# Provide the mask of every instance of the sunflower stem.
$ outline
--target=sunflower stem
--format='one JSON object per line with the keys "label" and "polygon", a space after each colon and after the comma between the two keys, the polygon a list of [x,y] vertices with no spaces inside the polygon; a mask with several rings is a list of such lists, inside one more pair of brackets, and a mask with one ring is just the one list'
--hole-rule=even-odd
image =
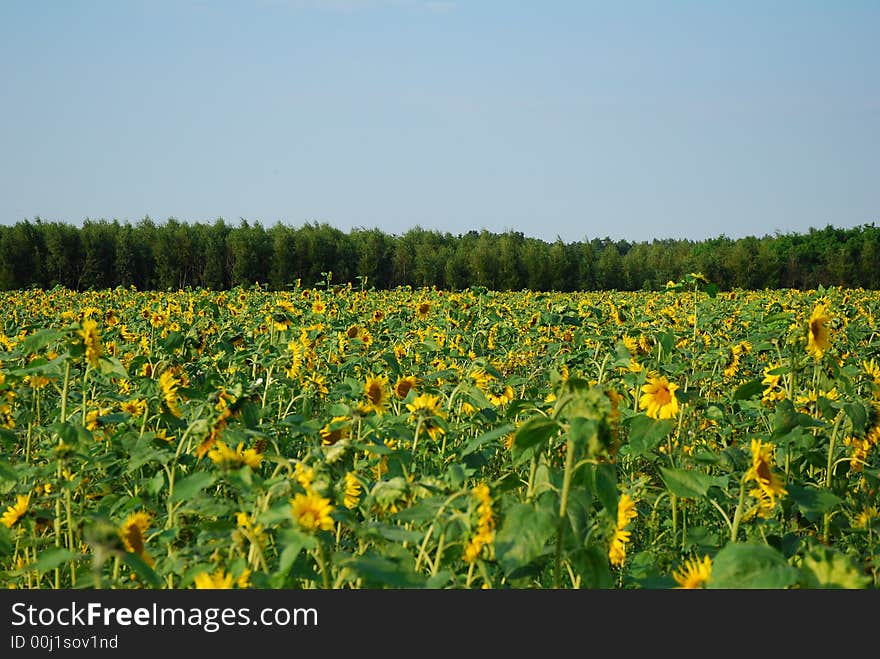
{"label": "sunflower stem", "polygon": [[562,490],[560,499],[559,516],[555,560],[554,575],[554,588],[560,588],[561,578],[562,549],[564,536],[567,506],[567,501],[569,494],[573,468],[575,447],[574,442],[569,435],[567,442],[567,451]]}
{"label": "sunflower stem", "polygon": [[329,571],[328,561],[325,550],[324,543],[318,538],[318,547],[316,553],[316,557],[321,575],[323,588],[328,590],[332,588]]}
{"label": "sunflower stem", "polygon": [[742,516],[745,499],[745,490],[746,478],[744,474],[740,482],[740,492],[737,507],[735,510],[733,521],[731,527],[731,542],[736,542],[739,527]]}
{"label": "sunflower stem", "polygon": [[[834,472],[834,464],[833,459],[836,440],[839,429],[843,416],[839,411],[835,422],[829,442],[825,480],[825,488],[829,490],[831,489],[833,470]],[[826,512],[823,517],[823,542],[828,545],[830,532],[830,524],[831,516],[830,512]]]}

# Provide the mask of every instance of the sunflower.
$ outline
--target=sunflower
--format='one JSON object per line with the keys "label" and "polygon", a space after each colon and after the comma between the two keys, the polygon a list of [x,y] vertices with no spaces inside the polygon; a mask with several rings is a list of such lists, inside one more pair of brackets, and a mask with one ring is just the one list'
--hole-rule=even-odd
{"label": "sunflower", "polygon": [[323,497],[310,489],[306,494],[298,494],[290,501],[293,517],[302,528],[309,531],[323,530],[328,531],[333,529],[334,523],[331,514],[334,509],[329,499]]}
{"label": "sunflower", "polygon": [[429,394],[421,394],[420,396],[416,396],[411,403],[406,403],[406,408],[411,412],[412,416],[443,416],[443,412],[440,408],[440,399],[436,396]]}
{"label": "sunflower", "polygon": [[436,418],[442,418],[445,416],[441,408],[438,396],[425,393],[414,398],[412,402],[405,405],[411,414],[411,418],[417,419],[421,419],[423,428],[427,431],[432,439],[436,439],[437,436],[446,432],[436,421]]}
{"label": "sunflower", "polygon": [[119,531],[119,534],[127,551],[135,554],[139,556],[149,565],[153,565],[153,558],[146,552],[145,545],[146,541],[145,534],[150,525],[151,519],[147,513],[141,512],[136,512],[129,515],[123,523]]}
{"label": "sunflower", "polygon": [[410,390],[415,389],[417,385],[417,379],[413,376],[404,376],[398,378],[394,386],[394,394],[400,399],[404,399],[409,394]]}
{"label": "sunflower", "polygon": [[0,523],[10,529],[17,521],[23,517],[27,510],[30,498],[30,494],[26,495],[17,495],[15,504],[9,506],[0,518]]}
{"label": "sunflower", "polygon": [[325,424],[319,431],[323,445],[332,445],[343,439],[347,438],[350,433],[350,419],[345,416],[334,416],[329,423]]}
{"label": "sunflower", "polygon": [[195,589],[233,589],[234,580],[231,573],[227,573],[221,568],[212,573],[202,572],[194,577]]}
{"label": "sunflower", "polygon": [[98,361],[102,351],[100,340],[100,335],[97,329],[97,322],[91,318],[87,318],[82,321],[82,326],[78,333],[83,339],[83,343],[85,347],[85,353],[86,359],[90,366],[94,368],[98,366]]}
{"label": "sunflower", "polygon": [[857,515],[852,525],[857,528],[867,528],[872,524],[874,520],[880,519],[880,512],[876,506],[866,506],[864,510]]}
{"label": "sunflower", "polygon": [[777,498],[783,496],[787,493],[779,476],[773,469],[774,465],[773,453],[776,448],[771,444],[765,444],[760,440],[753,439],[751,445],[752,463],[744,478],[746,482],[754,481],[757,486],[750,491],[750,495],[758,499],[758,514],[766,519],[771,513]]}
{"label": "sunflower", "polygon": [[657,419],[673,418],[679,411],[679,405],[675,393],[678,388],[678,384],[670,383],[665,376],[650,376],[647,383],[641,386],[642,394],[639,401],[640,409],[644,409],[649,417]]}
{"label": "sunflower", "polygon": [[178,405],[179,399],[177,392],[180,382],[170,370],[164,370],[159,377],[159,387],[162,399],[169,411],[178,418],[182,417],[182,413]]}
{"label": "sunflower", "polygon": [[712,562],[710,557],[707,555],[700,559],[690,559],[673,574],[674,579],[679,584],[678,589],[696,589],[705,588],[711,576]]}
{"label": "sunflower", "polygon": [[360,410],[365,413],[374,412],[379,415],[384,412],[388,404],[387,388],[388,380],[386,377],[374,377],[372,376],[367,378],[364,388],[364,395],[367,401],[360,406]]}
{"label": "sunflower", "polygon": [[303,345],[298,340],[291,340],[287,346],[290,353],[290,360],[289,365],[285,370],[287,377],[291,379],[296,379],[300,372],[303,363],[304,353],[305,351]]}
{"label": "sunflower", "polygon": [[808,322],[808,335],[807,352],[818,359],[831,347],[829,336],[828,324],[831,319],[828,312],[827,305],[823,303],[816,306],[812,312]]}
{"label": "sunflower", "polygon": [[312,372],[302,380],[303,384],[307,385],[311,390],[320,395],[326,395],[330,392],[327,386],[326,378],[322,373]]}
{"label": "sunflower", "polygon": [[628,494],[622,493],[618,501],[617,516],[615,529],[609,549],[609,559],[612,565],[621,566],[626,558],[626,550],[625,546],[630,540],[631,532],[625,529],[629,524],[637,515],[633,499]]}
{"label": "sunflower", "polygon": [[207,452],[208,457],[216,464],[224,468],[231,469],[247,465],[254,469],[258,468],[262,462],[262,454],[257,452],[254,448],[250,448],[244,449],[244,445],[241,441],[234,450],[221,440],[217,440],[212,449]]}
{"label": "sunflower", "polygon": [[147,407],[147,403],[145,399],[132,399],[121,403],[120,407],[123,412],[126,412],[136,417],[141,417],[146,411]]}
{"label": "sunflower", "polygon": [[496,406],[502,406],[512,401],[515,395],[513,388],[509,385],[505,385],[498,391],[490,390],[486,392],[486,396],[491,403]]}
{"label": "sunflower", "polygon": [[351,509],[355,508],[358,505],[362,490],[362,487],[355,473],[351,472],[347,472],[344,479],[344,504],[346,508]]}
{"label": "sunflower", "polygon": [[478,503],[477,510],[478,515],[477,530],[466,545],[464,551],[464,560],[468,563],[473,563],[480,555],[484,547],[491,548],[495,535],[495,524],[489,487],[484,483],[480,483],[473,488],[471,492]]}

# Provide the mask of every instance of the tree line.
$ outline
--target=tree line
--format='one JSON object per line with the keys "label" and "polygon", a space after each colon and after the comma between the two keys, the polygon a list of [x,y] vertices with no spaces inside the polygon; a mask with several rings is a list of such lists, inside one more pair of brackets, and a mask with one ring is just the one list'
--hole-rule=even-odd
{"label": "tree line", "polygon": [[458,235],[415,227],[398,236],[377,229],[357,228],[346,233],[324,222],[308,222],[296,228],[279,222],[269,227],[245,220],[233,225],[222,219],[205,223],[188,223],[171,218],[159,224],[148,217],[135,223],[87,219],[79,226],[57,221],[27,220],[0,227],[0,290],[61,287],[80,290],[135,286],[139,290],[203,287],[218,290],[257,284],[279,291],[297,284],[307,287],[326,281],[330,272],[334,284],[347,283],[379,289],[410,285],[459,290],[473,285],[495,290],[657,290],[691,272],[700,272],[722,290],[780,288],[811,289],[820,286],[880,289],[880,230],[871,223],[850,229],[833,228],[733,239],[723,235],[708,240],[664,239],[633,241],[595,238],[572,242],[540,240],[512,230],[501,233],[474,230]]}

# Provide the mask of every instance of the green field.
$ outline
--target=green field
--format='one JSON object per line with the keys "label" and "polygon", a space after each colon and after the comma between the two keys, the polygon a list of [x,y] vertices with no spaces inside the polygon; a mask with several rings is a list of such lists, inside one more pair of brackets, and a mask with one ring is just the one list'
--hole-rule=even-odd
{"label": "green field", "polygon": [[34,289],[0,292],[0,443],[0,583],[11,588],[612,588],[876,588],[880,582],[877,564],[880,379],[876,326],[880,293],[859,289],[734,291],[718,293],[696,274],[657,292],[493,292],[484,288],[360,290],[350,285],[274,291],[252,288],[171,291]]}

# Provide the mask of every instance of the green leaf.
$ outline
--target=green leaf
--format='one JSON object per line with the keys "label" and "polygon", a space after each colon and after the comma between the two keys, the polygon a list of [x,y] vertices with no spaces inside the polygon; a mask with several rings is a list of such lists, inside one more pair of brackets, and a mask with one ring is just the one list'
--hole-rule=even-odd
{"label": "green leaf", "polygon": [[561,426],[556,420],[542,416],[537,416],[529,419],[516,431],[514,439],[514,447],[520,451],[536,446],[548,440],[558,432]]}
{"label": "green leaf", "polygon": [[854,430],[857,434],[865,431],[867,420],[867,411],[864,404],[860,403],[844,403],[843,408],[850,419]]}
{"label": "green leaf", "polygon": [[121,557],[121,561],[131,569],[142,580],[154,588],[162,588],[162,581],[153,569],[144,561],[142,557],[135,553],[131,552],[124,552]]}
{"label": "green leaf", "polygon": [[370,552],[352,559],[343,564],[367,582],[368,587],[405,588],[423,588],[425,584],[425,578],[414,572],[412,568],[403,561],[395,561],[390,558]]}
{"label": "green leaf", "polygon": [[587,474],[588,486],[594,495],[599,500],[606,511],[616,518],[618,505],[617,471],[613,464],[606,463],[600,463],[592,468]]}
{"label": "green leaf", "polygon": [[17,482],[18,476],[13,465],[0,459],[0,482]]}
{"label": "green leaf", "polygon": [[55,547],[41,552],[33,568],[39,572],[44,573],[50,571],[75,558],[78,555],[68,549]]}
{"label": "green leaf", "polygon": [[761,544],[729,543],[713,558],[711,576],[706,587],[716,589],[786,589],[795,584],[799,576],[798,570],[789,566],[783,554],[769,546]]}
{"label": "green leaf", "polygon": [[405,478],[400,475],[384,481],[379,481],[375,483],[370,493],[371,497],[383,508],[388,507],[396,501],[403,497],[408,490],[408,484]]}
{"label": "green leaf", "polygon": [[809,427],[824,426],[822,422],[812,417],[808,414],[795,411],[792,401],[785,399],[777,403],[773,419],[773,432],[771,436],[771,441],[784,436],[798,426]]}
{"label": "green leaf", "polygon": [[260,422],[260,408],[255,404],[249,401],[245,401],[240,408],[240,413],[242,421],[245,427],[252,430],[256,429]]}
{"label": "green leaf", "polygon": [[128,379],[128,373],[119,359],[115,357],[101,357],[99,360],[99,369],[102,374],[125,379]]}
{"label": "green leaf", "polygon": [[210,473],[201,471],[192,474],[175,483],[171,501],[174,502],[186,500],[195,496],[199,491],[212,485],[215,481],[215,476]]}
{"label": "green leaf", "polygon": [[659,445],[675,427],[675,421],[671,419],[665,419],[655,420],[642,413],[632,417],[629,425],[628,440],[629,454],[633,457],[638,457],[649,454],[655,450]]}
{"label": "green leaf", "polygon": [[381,355],[381,357],[389,367],[391,375],[395,377],[399,377],[401,370],[398,362],[395,355],[391,352],[386,352]]}
{"label": "green leaf", "polygon": [[676,339],[675,334],[671,329],[666,332],[660,333],[657,335],[657,339],[661,345],[664,355],[671,355],[675,347]]}
{"label": "green leaf", "polygon": [[279,533],[278,542],[279,546],[283,547],[279,557],[278,569],[273,577],[273,583],[278,584],[273,587],[279,588],[283,583],[297,558],[303,549],[310,549],[316,546],[316,539],[304,533],[295,528],[288,528]]}
{"label": "green leaf", "polygon": [[582,545],[584,540],[588,534],[591,517],[592,498],[589,491],[585,488],[572,488],[569,493],[568,503],[566,509],[568,519],[575,539]]}
{"label": "green leaf", "polygon": [[30,335],[23,340],[20,346],[21,351],[25,354],[31,354],[37,352],[57,340],[65,336],[67,333],[52,329],[42,329]]}
{"label": "green leaf", "polygon": [[816,546],[804,557],[802,570],[807,588],[836,589],[863,589],[868,587],[872,580],[870,576],[866,575],[854,564],[850,558],[833,548]]}
{"label": "green leaf", "polygon": [[126,473],[130,473],[148,462],[155,461],[165,465],[173,455],[170,450],[163,451],[152,446],[152,438],[147,436],[136,438],[134,442],[126,442],[123,444],[130,454],[130,458],[126,469]]}
{"label": "green leaf", "polygon": [[423,522],[433,520],[438,513],[443,503],[442,499],[435,497],[421,500],[414,505],[401,510],[393,516],[393,520],[401,522]]}
{"label": "green leaf", "polygon": [[460,456],[463,457],[468,455],[485,445],[501,438],[508,434],[514,430],[514,425],[510,423],[506,423],[491,430],[468,442],[461,451]]}
{"label": "green leaf", "polygon": [[408,530],[401,526],[392,525],[375,522],[362,524],[358,529],[358,534],[366,541],[382,538],[397,543],[401,543],[406,542],[413,543],[421,541],[425,535],[422,531],[414,530]]}
{"label": "green leaf", "polygon": [[813,521],[823,515],[831,511],[842,503],[842,499],[826,489],[813,487],[803,487],[791,484],[786,487],[788,498],[795,502],[802,513],[811,521]]}
{"label": "green leaf", "polygon": [[172,352],[183,345],[184,336],[178,331],[173,331],[168,333],[162,345],[162,349],[166,352]]}
{"label": "green leaf", "polygon": [[12,553],[15,545],[11,531],[4,525],[0,524],[0,556],[6,556]]}
{"label": "green leaf", "polygon": [[710,476],[701,472],[687,470],[667,468],[661,467],[660,469],[663,480],[669,490],[672,494],[681,498],[692,499],[703,498],[707,493],[708,489],[713,483],[713,478]]}
{"label": "green leaf", "polygon": [[614,582],[610,570],[607,549],[594,544],[568,556],[575,572],[581,577],[580,588],[595,589],[610,589],[614,587]]}
{"label": "green leaf", "polygon": [[594,457],[607,453],[612,446],[612,435],[605,419],[598,420],[579,416],[571,419],[569,433],[571,440],[579,451],[587,456]]}
{"label": "green leaf", "polygon": [[763,392],[763,386],[762,381],[758,379],[754,379],[739,386],[734,392],[731,400],[748,400]]}
{"label": "green leaf", "polygon": [[524,567],[546,552],[546,544],[556,529],[555,519],[550,513],[527,504],[520,503],[515,505],[506,512],[503,523],[496,536],[495,541],[496,558],[508,576],[518,569]]}

